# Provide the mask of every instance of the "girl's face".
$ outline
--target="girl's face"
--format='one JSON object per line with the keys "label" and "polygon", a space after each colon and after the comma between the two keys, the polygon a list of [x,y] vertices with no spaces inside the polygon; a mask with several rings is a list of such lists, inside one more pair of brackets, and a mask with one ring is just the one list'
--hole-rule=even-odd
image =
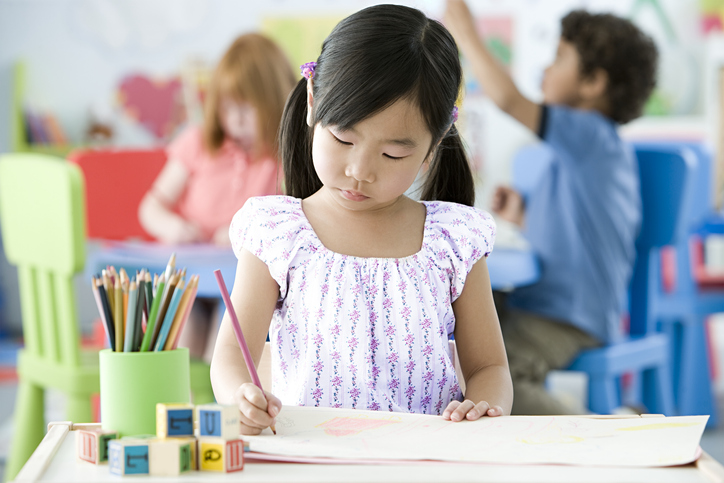
{"label": "girl's face", "polygon": [[222,127],[226,136],[236,143],[243,149],[249,151],[253,149],[258,133],[256,108],[250,103],[243,101],[237,101],[228,97],[223,97],[220,103],[220,119]]}
{"label": "girl's face", "polygon": [[555,59],[551,65],[546,68],[542,84],[542,90],[544,97],[544,102],[548,104],[554,104],[565,105],[573,107],[577,106],[580,101],[580,91],[582,83],[580,71],[580,57],[574,45],[566,40],[561,39],[558,46]]}
{"label": "girl's face", "polygon": [[424,163],[432,141],[432,137],[417,106],[406,99],[401,99],[382,111],[345,130],[333,125],[322,127],[320,123],[315,126],[312,151],[314,166],[326,192],[344,208],[356,211],[371,211],[391,206],[411,186]]}

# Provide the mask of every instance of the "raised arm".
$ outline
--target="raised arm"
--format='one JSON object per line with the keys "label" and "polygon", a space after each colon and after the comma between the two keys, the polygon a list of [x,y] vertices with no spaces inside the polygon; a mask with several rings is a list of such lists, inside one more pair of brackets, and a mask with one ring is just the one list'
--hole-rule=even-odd
{"label": "raised arm", "polygon": [[[218,403],[238,405],[241,411],[242,429],[243,434],[257,434],[264,428],[269,426],[281,407],[280,401],[270,393],[266,392],[266,398],[253,384],[233,330],[231,319],[227,311],[224,316],[218,334],[211,364],[211,383]],[[239,259],[233,288],[230,296],[246,342],[256,366],[260,362],[271,320],[279,294],[279,286],[271,276],[267,266],[258,258],[246,250],[242,250]]]}
{"label": "raised arm", "polygon": [[453,305],[453,309],[456,319],[455,338],[462,371],[465,378],[466,391],[464,403],[451,402],[443,414],[445,418],[459,421],[465,418],[472,420],[485,415],[493,416],[510,415],[513,399],[513,388],[504,344],[492,296],[492,292],[485,258],[481,258],[473,267],[466,279],[463,291]]}
{"label": "raised arm", "polygon": [[174,212],[172,208],[176,203],[185,189],[189,178],[189,172],[181,162],[169,159],[151,188],[143,198],[139,207],[139,220],[143,228],[161,242],[172,244],[197,242],[202,240],[202,234],[199,228]]}
{"label": "raised arm", "polygon": [[524,97],[517,88],[509,75],[491,54],[477,34],[472,15],[464,0],[447,0],[447,4],[444,21],[446,26],[453,35],[459,47],[471,66],[475,77],[481,85],[485,92],[498,107],[534,132],[538,131],[541,113],[541,106]]}

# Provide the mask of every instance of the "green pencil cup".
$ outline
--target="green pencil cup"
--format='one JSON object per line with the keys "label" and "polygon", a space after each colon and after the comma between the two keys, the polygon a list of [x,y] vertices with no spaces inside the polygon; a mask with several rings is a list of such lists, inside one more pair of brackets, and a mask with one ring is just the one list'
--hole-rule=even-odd
{"label": "green pencil cup", "polygon": [[189,349],[180,348],[174,350],[154,352],[115,352],[110,349],[101,350],[99,355],[101,422],[103,429],[118,431],[121,437],[125,436],[156,433],[156,403],[190,403]]}

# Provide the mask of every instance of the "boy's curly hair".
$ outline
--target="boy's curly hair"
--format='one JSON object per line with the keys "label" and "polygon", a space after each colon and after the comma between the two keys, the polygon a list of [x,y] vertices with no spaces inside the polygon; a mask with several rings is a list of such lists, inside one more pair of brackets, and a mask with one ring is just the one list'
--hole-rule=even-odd
{"label": "boy's curly hair", "polygon": [[567,14],[561,21],[562,28],[561,37],[574,45],[580,57],[581,75],[586,76],[592,75],[597,69],[602,69],[608,74],[608,84],[606,92],[610,117],[617,123],[624,124],[640,116],[644,106],[656,83],[658,52],[653,41],[630,21],[610,14],[592,14],[583,10],[575,10]]}

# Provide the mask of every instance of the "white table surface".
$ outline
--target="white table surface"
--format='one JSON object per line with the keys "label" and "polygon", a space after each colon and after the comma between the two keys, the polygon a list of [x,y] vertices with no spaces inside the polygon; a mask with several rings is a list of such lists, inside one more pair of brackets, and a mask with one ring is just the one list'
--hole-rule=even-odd
{"label": "white table surface", "polygon": [[175,477],[132,476],[123,478],[109,473],[108,464],[96,466],[76,459],[75,436],[72,430],[82,426],[69,423],[51,423],[50,430],[41,444],[14,481],[71,482],[117,482],[121,481],[166,482],[174,481],[191,482],[224,481],[247,482],[405,482],[416,483],[427,482],[436,483],[450,481],[455,483],[478,482],[653,482],[659,483],[676,482],[696,483],[701,482],[724,482],[724,467],[705,453],[696,463],[684,466],[664,468],[632,468],[584,467],[553,465],[523,465],[519,466],[434,463],[377,466],[363,465],[288,464],[247,462],[242,471],[228,474],[194,471]]}

